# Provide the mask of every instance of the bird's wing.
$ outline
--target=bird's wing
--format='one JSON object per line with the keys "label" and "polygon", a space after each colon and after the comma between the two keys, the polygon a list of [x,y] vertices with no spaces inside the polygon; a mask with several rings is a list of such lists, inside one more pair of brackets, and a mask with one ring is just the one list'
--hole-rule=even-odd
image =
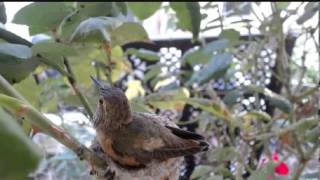
{"label": "bird's wing", "polygon": [[113,148],[117,151],[121,152],[125,155],[132,156],[136,158],[139,162],[143,163],[147,163],[154,159],[163,160],[176,157],[190,155],[199,152],[204,151],[208,149],[208,144],[203,140],[204,138],[198,134],[182,130],[175,127],[169,126],[168,123],[164,123],[158,122],[160,117],[147,114],[134,120],[123,132],[124,133],[130,133],[130,135],[126,134],[120,135],[119,142],[113,144]]}

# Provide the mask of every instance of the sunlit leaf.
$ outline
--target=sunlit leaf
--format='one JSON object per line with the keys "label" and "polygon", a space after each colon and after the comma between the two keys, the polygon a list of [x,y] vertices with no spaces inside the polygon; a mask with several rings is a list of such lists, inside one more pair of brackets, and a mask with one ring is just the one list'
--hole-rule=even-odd
{"label": "sunlit leaf", "polygon": [[147,33],[143,26],[141,24],[132,22],[126,22],[121,25],[113,30],[111,33],[111,40],[112,46],[121,45],[126,44],[124,43],[139,41],[145,42],[149,42],[150,41]]}
{"label": "sunlit leaf", "polygon": [[184,88],[179,88],[179,89],[160,92],[150,94],[144,98],[150,104],[155,107],[165,109],[175,109],[179,111],[182,111],[187,99],[190,95],[188,90]]}
{"label": "sunlit leaf", "polygon": [[94,42],[99,42],[101,43],[105,41],[109,42],[111,41],[111,37],[110,32],[121,25],[122,23],[123,22],[118,19],[110,17],[92,17],[94,18],[89,18],[81,22],[77,28],[75,30],[71,37],[71,41],[75,41]]}
{"label": "sunlit leaf", "polygon": [[178,18],[178,23],[179,27],[183,29],[183,30],[187,30],[191,31],[193,35],[193,39],[197,40],[200,30],[201,16],[199,2],[170,2],[170,4],[171,8],[175,11]]}
{"label": "sunlit leaf", "polygon": [[128,48],[125,53],[127,55],[134,55],[140,59],[142,60],[151,61],[156,61],[160,60],[160,56],[155,52],[149,50],[143,49]]}
{"label": "sunlit leaf", "polygon": [[220,38],[224,38],[229,40],[230,44],[233,45],[237,44],[237,43],[239,40],[240,36],[240,32],[237,31],[233,29],[225,29],[227,30],[223,30],[219,36]]}
{"label": "sunlit leaf", "polygon": [[134,14],[135,15],[141,20],[142,20],[146,19],[152,15],[159,9],[162,2],[128,2],[128,7],[129,5],[130,10],[132,10]]}
{"label": "sunlit leaf", "polygon": [[69,3],[63,2],[36,2],[28,5],[19,10],[15,15],[13,19],[13,23],[27,25],[29,26],[29,30],[31,35],[35,34],[49,31],[56,30],[64,18],[66,16],[72,11],[71,6],[67,4]]}
{"label": "sunlit leaf", "polygon": [[219,118],[223,119],[227,121],[231,121],[232,119],[232,115],[227,108],[223,106],[223,105],[208,99],[200,98],[189,98],[187,101],[187,103],[199,108],[200,108],[210,113]]}

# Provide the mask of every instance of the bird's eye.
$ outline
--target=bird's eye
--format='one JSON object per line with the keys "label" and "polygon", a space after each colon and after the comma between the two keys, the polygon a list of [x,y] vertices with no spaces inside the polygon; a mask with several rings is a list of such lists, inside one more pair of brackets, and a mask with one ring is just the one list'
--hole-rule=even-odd
{"label": "bird's eye", "polygon": [[103,99],[101,97],[99,100],[100,105],[101,104],[103,104]]}

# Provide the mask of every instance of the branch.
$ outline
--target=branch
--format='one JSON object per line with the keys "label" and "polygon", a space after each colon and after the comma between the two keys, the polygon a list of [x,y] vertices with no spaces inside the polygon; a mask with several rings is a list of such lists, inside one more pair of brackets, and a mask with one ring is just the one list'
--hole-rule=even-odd
{"label": "branch", "polygon": [[[27,117],[30,123],[42,131],[42,132],[51,136],[72,150],[77,153],[80,159],[85,159],[89,162],[91,162],[97,166],[103,168],[105,168],[107,165],[106,161],[94,153],[89,149],[80,143],[73,137],[61,128],[57,126],[44,116],[25,100],[22,95],[20,95],[0,74],[0,89],[5,89],[4,93],[8,95],[1,94],[0,95],[0,105],[7,108],[13,112],[18,116],[23,117]],[[14,96],[12,97],[6,95]]]}
{"label": "branch", "polygon": [[76,80],[73,72],[69,63],[68,59],[64,57],[64,64],[68,73],[71,75],[67,77],[70,84],[74,91],[81,101],[84,106],[84,107],[89,115],[90,119],[91,121],[93,117],[93,111],[89,104],[88,100],[87,99],[84,95],[79,89],[77,85],[77,81]]}
{"label": "branch", "polygon": [[291,131],[293,131],[298,128],[302,126],[306,123],[318,123],[319,119],[320,118],[309,118],[311,119],[306,119],[298,121],[298,122],[293,124],[286,128],[285,128],[275,131],[268,133],[257,135],[247,136],[243,136],[243,139],[246,140],[255,140],[253,139],[260,140],[265,139],[273,137],[282,135]]}

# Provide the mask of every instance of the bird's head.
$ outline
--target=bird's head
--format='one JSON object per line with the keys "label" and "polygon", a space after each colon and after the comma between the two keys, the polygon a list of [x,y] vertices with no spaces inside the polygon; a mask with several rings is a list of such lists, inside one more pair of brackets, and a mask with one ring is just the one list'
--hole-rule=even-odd
{"label": "bird's head", "polygon": [[101,125],[106,126],[115,126],[117,127],[124,123],[130,122],[131,118],[131,111],[128,99],[124,93],[120,88],[114,87],[108,86],[110,87],[105,87],[96,79],[91,76],[91,78],[96,86],[98,87],[100,96],[99,101],[94,120],[94,126],[97,127]]}

